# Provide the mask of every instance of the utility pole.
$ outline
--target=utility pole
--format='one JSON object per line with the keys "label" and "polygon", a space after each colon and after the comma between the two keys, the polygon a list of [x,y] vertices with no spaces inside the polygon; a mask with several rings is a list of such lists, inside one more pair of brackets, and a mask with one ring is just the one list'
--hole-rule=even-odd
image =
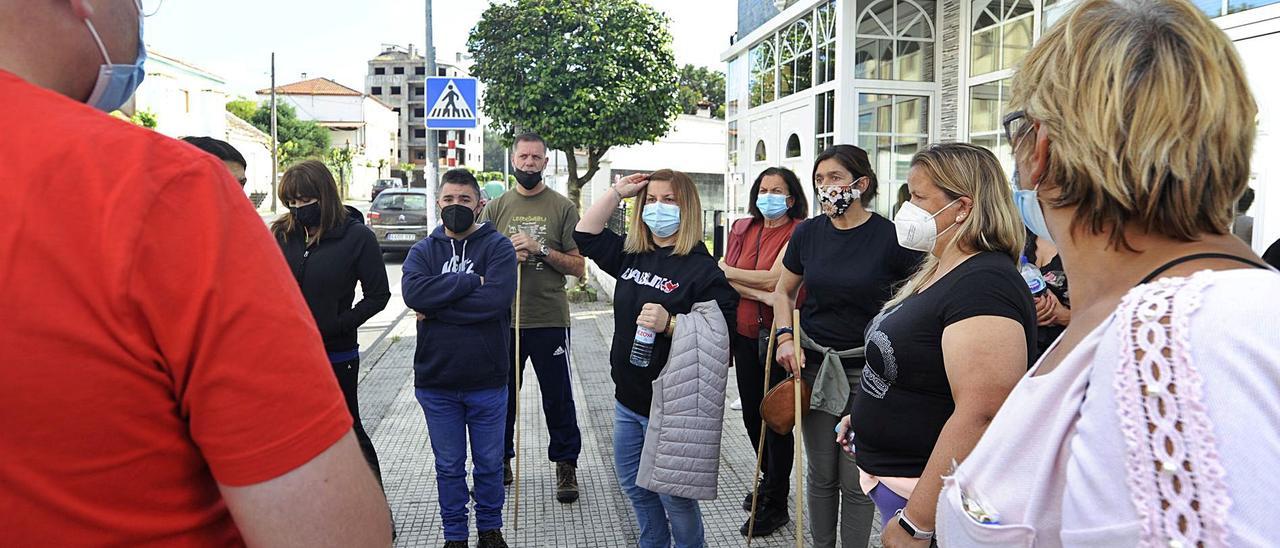
{"label": "utility pole", "polygon": [[[427,139],[427,160],[424,166],[424,177],[429,203],[435,203],[435,193],[437,178],[437,168],[439,160],[439,150],[436,131],[428,129],[426,133]],[[425,0],[425,44],[424,53],[426,64],[426,76],[429,78],[437,76],[436,56],[434,47],[433,34],[432,0]],[[428,221],[434,226],[434,208],[428,208]],[[429,110],[432,106],[429,97],[423,97],[424,108]]]}
{"label": "utility pole", "polygon": [[273,162],[272,167],[271,192],[271,211],[273,214],[277,212],[277,189],[279,158],[278,153],[277,122],[276,85],[275,56],[275,52],[271,53],[271,93],[270,97],[271,119],[272,157]]}

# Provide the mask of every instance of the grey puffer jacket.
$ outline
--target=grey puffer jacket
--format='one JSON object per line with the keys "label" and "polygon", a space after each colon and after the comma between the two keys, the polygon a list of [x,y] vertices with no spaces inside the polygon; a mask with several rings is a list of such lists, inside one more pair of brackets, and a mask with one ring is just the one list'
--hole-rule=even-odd
{"label": "grey puffer jacket", "polygon": [[679,315],[668,361],[660,375],[653,383],[653,396],[636,485],[657,493],[699,500],[716,499],[727,376],[731,353],[729,331],[724,317],[715,300],[695,304],[689,314]]}

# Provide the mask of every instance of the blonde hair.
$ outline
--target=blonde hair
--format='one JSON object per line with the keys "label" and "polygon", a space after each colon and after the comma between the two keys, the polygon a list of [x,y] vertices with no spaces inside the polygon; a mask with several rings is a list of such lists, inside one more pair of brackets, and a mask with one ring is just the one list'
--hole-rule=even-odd
{"label": "blonde hair", "polygon": [[[701,205],[695,184],[689,176],[682,172],[663,168],[649,175],[648,181],[667,181],[671,183],[676,202],[680,210],[680,222],[673,251],[673,255],[688,255],[702,240],[703,234]],[[653,252],[656,248],[652,233],[642,219],[642,214],[648,194],[649,187],[647,184],[636,197],[636,205],[631,212],[628,231],[623,249],[629,253],[635,254]]]}
{"label": "blonde hair", "polygon": [[[1232,207],[1247,185],[1255,132],[1256,105],[1247,85],[1240,59],[1227,36],[1192,4],[1184,0],[1083,0],[1027,55],[1013,82],[1011,108],[1024,110],[1028,119],[1042,124],[1049,135],[1048,178],[1060,185],[1061,195],[1049,204],[1054,207],[1076,207],[1071,229],[1098,234],[1110,229],[1109,247],[1131,249],[1124,235],[1125,225],[1184,241],[1196,240],[1203,233],[1225,234],[1230,223]],[[1030,137],[1019,148],[1029,150]]]}
{"label": "blonde hair", "polygon": [[[1014,207],[1011,187],[998,160],[989,150],[967,143],[943,143],[932,145],[914,155],[910,164],[912,169],[922,170],[937,187],[943,191],[949,201],[964,197],[972,199],[972,206],[967,218],[953,229],[957,232],[948,246],[955,245],[966,251],[1003,253],[1016,260],[1022,255],[1026,237],[1022,222]],[[901,286],[885,307],[896,305],[914,293],[937,272],[938,258],[930,254],[922,262],[916,273]]]}

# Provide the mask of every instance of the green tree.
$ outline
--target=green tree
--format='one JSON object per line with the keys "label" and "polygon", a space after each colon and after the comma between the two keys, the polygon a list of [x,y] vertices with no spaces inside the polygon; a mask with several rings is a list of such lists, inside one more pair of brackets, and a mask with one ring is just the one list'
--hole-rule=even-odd
{"label": "green tree", "polygon": [[388,164],[387,160],[384,157],[376,162],[370,161],[366,162],[365,166],[367,167],[376,169],[377,178],[379,179],[383,178],[383,171],[387,168]]}
{"label": "green tree", "polygon": [[327,151],[324,161],[337,176],[340,196],[343,200],[348,199],[350,179],[355,154],[350,148],[345,146],[331,148]]}
{"label": "green tree", "polygon": [[[550,147],[566,153],[569,198],[580,205],[581,187],[597,173],[600,160],[610,148],[656,140],[667,132],[679,110],[677,76],[667,18],[639,0],[517,0],[491,4],[469,36],[468,47],[475,61],[471,72],[485,84],[484,107],[499,132],[508,137],[518,131],[535,131],[544,137]],[[579,172],[578,152],[586,157],[586,170]]]}
{"label": "green tree", "polygon": [[155,113],[148,110],[138,110],[129,120],[136,125],[150,129],[155,129],[158,124],[158,119]]}
{"label": "green tree", "polygon": [[[277,102],[277,138],[280,144],[278,149],[280,166],[284,168],[299,160],[308,159],[316,159],[327,160],[326,156],[331,144],[330,132],[312,121],[298,119],[293,107],[286,103]],[[229,102],[226,107],[229,112],[249,122],[269,136],[271,132],[271,111],[268,103],[255,104],[251,101],[241,99]]]}
{"label": "green tree", "polygon": [[705,100],[710,103],[710,109],[715,117],[723,119],[726,93],[726,85],[724,73],[703,67],[696,67],[690,64],[686,64],[679,70],[679,96],[683,114],[696,114],[699,102]]}
{"label": "green tree", "polygon": [[417,167],[414,163],[404,162],[396,165],[396,168],[403,172],[404,180],[406,187],[412,187],[414,180],[414,171]]}
{"label": "green tree", "polygon": [[[298,119],[295,109],[286,103],[277,102],[277,138],[282,143],[295,143],[296,147],[292,154],[294,159],[321,159],[330,146],[330,135],[328,130],[311,121]],[[261,105],[255,112],[251,121],[259,129],[270,134],[271,124],[271,114],[269,106]]]}
{"label": "green tree", "polygon": [[500,172],[508,160],[502,137],[499,133],[486,126],[483,131],[484,146],[483,155],[483,168],[498,171]]}
{"label": "green tree", "polygon": [[259,108],[258,103],[248,99],[240,98],[235,100],[231,101],[226,104],[226,110],[244,121],[252,123],[254,115]]}

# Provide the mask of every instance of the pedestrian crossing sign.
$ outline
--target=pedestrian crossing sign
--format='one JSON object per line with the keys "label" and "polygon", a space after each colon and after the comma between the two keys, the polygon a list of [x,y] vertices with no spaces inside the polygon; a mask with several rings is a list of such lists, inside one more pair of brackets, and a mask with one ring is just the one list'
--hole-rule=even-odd
{"label": "pedestrian crossing sign", "polygon": [[426,119],[426,129],[473,129],[477,127],[477,82],[475,78],[453,77],[431,77],[426,79],[426,98],[428,107]]}

